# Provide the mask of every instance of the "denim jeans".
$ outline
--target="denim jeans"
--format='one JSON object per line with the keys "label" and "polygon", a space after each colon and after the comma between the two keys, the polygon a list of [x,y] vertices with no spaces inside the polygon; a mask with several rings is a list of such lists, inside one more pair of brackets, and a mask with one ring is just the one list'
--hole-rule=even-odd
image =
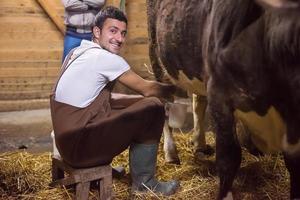
{"label": "denim jeans", "polygon": [[81,42],[83,39],[87,40],[91,40],[92,36],[92,33],[78,33],[70,31],[67,30],[64,39],[64,50],[63,54],[62,61],[63,62],[66,56],[70,51],[72,49],[79,46]]}

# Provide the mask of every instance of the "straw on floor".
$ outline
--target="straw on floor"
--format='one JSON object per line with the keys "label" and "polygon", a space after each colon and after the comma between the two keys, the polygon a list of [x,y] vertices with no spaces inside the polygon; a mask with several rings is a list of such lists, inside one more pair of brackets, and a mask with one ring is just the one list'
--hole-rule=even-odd
{"label": "straw on floor", "polygon": [[[168,164],[164,162],[163,154],[161,145],[159,151],[157,173],[157,178],[161,180],[177,179],[181,181],[181,188],[176,194],[169,197],[165,197],[151,193],[130,195],[130,178],[127,160],[128,156],[127,150],[113,160],[112,166],[122,165],[126,167],[127,175],[120,179],[113,179],[113,185],[114,199],[120,200],[133,199],[164,199],[177,200],[181,199],[198,200],[206,200],[215,199],[218,186],[218,179],[215,168],[215,156],[206,157],[202,159],[195,158],[190,144],[191,134],[183,133],[176,133],[175,138],[178,148],[181,161],[181,165]],[[47,185],[51,182],[51,153],[33,154],[23,151],[21,152],[11,152],[0,154],[0,199],[44,199],[51,200],[72,199],[74,193],[74,189],[58,188],[51,188]],[[281,154],[273,155],[268,155],[257,157],[250,154],[243,148],[243,158],[241,168],[238,173],[233,186],[234,189],[233,194],[236,199],[251,200],[261,200],[266,199],[279,200],[289,199],[289,178]],[[214,138],[212,134],[208,134],[208,142],[213,146],[214,144]],[[90,195],[90,199],[96,199],[96,191],[91,191]]]}

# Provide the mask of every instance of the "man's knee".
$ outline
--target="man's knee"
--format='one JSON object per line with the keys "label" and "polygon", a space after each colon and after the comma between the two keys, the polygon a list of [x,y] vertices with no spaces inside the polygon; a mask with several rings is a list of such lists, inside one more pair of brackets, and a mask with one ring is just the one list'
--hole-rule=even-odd
{"label": "man's knee", "polygon": [[[151,113],[153,113],[154,116],[156,120],[162,119],[160,120],[164,121],[165,117],[165,111],[164,104],[156,97],[148,97],[144,99],[146,100],[144,101],[147,101],[147,106]],[[149,111],[148,114],[150,114]]]}
{"label": "man's knee", "polygon": [[165,121],[165,108],[163,103],[156,97],[149,97],[146,99],[150,102],[149,104],[150,110],[147,115],[149,115],[150,119],[149,118],[150,122],[152,119],[153,123],[154,124],[155,124],[162,129],[163,125]]}
{"label": "man's knee", "polygon": [[157,98],[155,97],[146,97],[140,102],[141,104],[139,105],[143,105],[143,109],[142,109],[144,120],[145,131],[138,134],[138,136],[134,140],[138,143],[146,143],[150,142],[151,143],[156,142],[154,143],[159,142],[159,141],[161,137],[163,126],[165,118],[165,112],[163,103]]}
{"label": "man's knee", "polygon": [[155,97],[146,97],[145,100],[150,103],[148,104],[150,105],[154,108],[152,109],[156,109],[160,111],[164,112],[164,105],[160,100],[159,98]]}

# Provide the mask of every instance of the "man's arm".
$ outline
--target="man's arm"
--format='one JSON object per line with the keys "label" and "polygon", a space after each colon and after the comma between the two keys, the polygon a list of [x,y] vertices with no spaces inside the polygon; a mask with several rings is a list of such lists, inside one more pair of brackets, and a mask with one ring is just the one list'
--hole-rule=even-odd
{"label": "man's arm", "polygon": [[65,10],[70,11],[76,12],[80,11],[78,12],[86,11],[88,10],[88,6],[87,4],[82,1],[84,0],[62,0],[62,2],[64,6]]}
{"label": "man's arm", "polygon": [[171,98],[171,97],[174,93],[176,89],[177,88],[173,85],[162,83],[155,81],[146,80],[141,77],[137,74],[131,70],[128,70],[119,77],[118,80],[119,81],[126,86],[138,93],[143,95],[147,97],[151,96],[155,96],[161,98],[167,98],[165,99]]}
{"label": "man's arm", "polygon": [[99,9],[103,7],[105,3],[105,0],[83,0],[84,3],[91,7],[95,9]]}
{"label": "man's arm", "polygon": [[130,95],[118,93],[111,93],[111,97],[110,104],[111,102],[111,107],[115,109],[120,109],[125,108],[144,98],[142,95]]}

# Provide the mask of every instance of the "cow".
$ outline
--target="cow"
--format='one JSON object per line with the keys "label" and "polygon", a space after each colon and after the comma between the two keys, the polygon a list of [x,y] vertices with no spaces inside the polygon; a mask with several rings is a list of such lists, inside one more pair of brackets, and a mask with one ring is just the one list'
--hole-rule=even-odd
{"label": "cow", "polygon": [[[235,120],[237,112],[248,113],[254,112],[258,117],[267,115],[271,112],[283,121],[282,132],[278,148],[283,152],[285,163],[290,175],[290,199],[300,199],[300,135],[298,123],[300,119],[300,16],[299,1],[277,0],[261,0],[257,2],[253,0],[182,0],[178,1],[170,0],[147,0],[147,9],[150,44],[149,52],[152,66],[158,77],[165,71],[171,79],[173,83],[200,96],[207,96],[207,108],[214,125],[214,131],[216,135],[216,163],[219,179],[219,187],[217,199],[233,199],[232,190],[232,185],[241,162],[241,148],[236,136]],[[269,6],[271,3],[278,8]],[[268,138],[273,138],[273,132]]]}

